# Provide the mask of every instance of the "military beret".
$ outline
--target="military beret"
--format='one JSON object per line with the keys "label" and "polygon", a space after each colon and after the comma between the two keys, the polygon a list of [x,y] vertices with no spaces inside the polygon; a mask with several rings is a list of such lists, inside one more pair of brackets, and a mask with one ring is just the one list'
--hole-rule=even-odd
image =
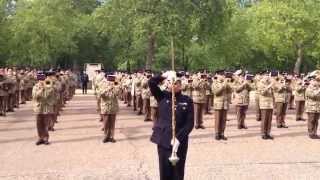
{"label": "military beret", "polygon": [[37,80],[42,81],[46,79],[46,75],[45,74],[40,72],[40,74],[38,71],[37,76]]}
{"label": "military beret", "polygon": [[205,74],[201,74],[201,79],[206,79],[207,77],[207,75]]}

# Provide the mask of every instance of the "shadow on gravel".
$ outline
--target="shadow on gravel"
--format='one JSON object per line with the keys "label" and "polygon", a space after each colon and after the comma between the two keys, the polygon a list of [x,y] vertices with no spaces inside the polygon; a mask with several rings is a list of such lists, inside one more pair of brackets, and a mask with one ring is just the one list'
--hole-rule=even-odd
{"label": "shadow on gravel", "polygon": [[29,141],[34,140],[34,141],[38,139],[37,138],[36,136],[33,137],[19,138],[4,140],[0,140],[0,144],[4,144],[8,143],[17,142]]}
{"label": "shadow on gravel", "polygon": [[51,143],[54,144],[65,143],[80,142],[93,140],[97,140],[98,141],[103,139],[104,135],[96,135],[98,136],[94,136],[82,138],[75,139],[77,138],[72,139],[62,140],[58,140],[56,141],[52,140]]}
{"label": "shadow on gravel", "polygon": [[307,130],[304,132],[296,132],[288,133],[277,135],[275,135],[275,138],[277,138],[280,137],[278,138],[285,137],[298,137],[303,136],[308,137],[308,135]]}
{"label": "shadow on gravel", "polygon": [[0,128],[0,132],[4,132],[17,131],[29,130],[36,129],[36,126],[31,126],[33,127],[29,127],[15,128],[1,129]]}
{"label": "shadow on gravel", "polygon": [[[76,139],[78,138],[64,140],[50,141],[53,143],[57,143],[55,144],[62,143],[67,143],[78,142],[89,141],[93,140],[102,141],[104,137],[103,133],[102,135],[90,136],[91,137],[80,138]],[[117,142],[131,141],[134,140],[141,140],[143,139],[148,140],[150,137],[150,135],[143,135],[141,136],[131,137],[119,139],[115,138]]]}
{"label": "shadow on gravel", "polygon": [[[225,135],[230,139],[239,139],[243,138],[260,137],[261,135],[261,133],[260,132],[256,132],[254,133],[248,133],[236,135]],[[307,132],[293,132],[289,133],[285,133],[278,135],[274,135],[275,138],[293,137],[307,136]],[[209,134],[192,135],[189,137],[193,139],[202,138],[208,138],[210,137],[214,138],[214,133],[209,133]]]}
{"label": "shadow on gravel", "polygon": [[55,129],[59,131],[62,130],[67,130],[82,129],[89,129],[94,128],[98,129],[102,126],[96,125],[90,125],[86,126],[77,126],[62,128],[57,128]]}

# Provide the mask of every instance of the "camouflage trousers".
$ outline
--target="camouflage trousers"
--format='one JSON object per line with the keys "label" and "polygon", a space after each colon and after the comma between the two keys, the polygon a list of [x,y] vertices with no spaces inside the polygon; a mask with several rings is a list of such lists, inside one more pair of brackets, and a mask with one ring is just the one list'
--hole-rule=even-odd
{"label": "camouflage trousers", "polygon": [[27,91],[25,90],[20,90],[20,101],[19,99],[20,104],[25,104],[27,100]]}
{"label": "camouflage trousers", "polygon": [[115,127],[116,115],[117,114],[102,114],[103,120],[103,124],[104,134],[106,138],[114,138]]}
{"label": "camouflage trousers", "polygon": [[49,137],[48,129],[49,127],[49,120],[51,115],[49,114],[37,114],[36,119],[37,129],[39,140],[41,140],[48,141]]}
{"label": "camouflage trousers", "polygon": [[7,104],[7,96],[0,96],[0,115],[5,116],[6,116]]}
{"label": "camouflage trousers", "polygon": [[13,112],[14,111],[15,99],[15,93],[11,93],[11,95],[10,93],[7,99],[7,112]]}

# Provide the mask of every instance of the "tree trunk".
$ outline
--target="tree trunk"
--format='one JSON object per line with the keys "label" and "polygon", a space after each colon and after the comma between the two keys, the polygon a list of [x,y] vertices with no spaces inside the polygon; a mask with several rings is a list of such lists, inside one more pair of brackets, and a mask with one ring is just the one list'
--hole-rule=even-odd
{"label": "tree trunk", "polygon": [[150,32],[148,39],[148,43],[147,56],[146,64],[145,68],[148,70],[151,70],[152,66],[153,61],[154,63],[155,53],[155,48],[156,36],[155,32]]}
{"label": "tree trunk", "polygon": [[131,73],[131,67],[130,60],[127,60],[127,72],[130,73]]}
{"label": "tree trunk", "polygon": [[300,74],[302,62],[303,62],[303,49],[302,44],[298,44],[300,45],[297,45],[297,58],[294,69],[294,73],[296,74]]}
{"label": "tree trunk", "polygon": [[186,63],[185,54],[185,46],[183,43],[182,48],[182,64],[184,68]]}
{"label": "tree trunk", "polygon": [[186,71],[186,73],[189,69],[189,56],[186,56],[185,59],[184,71]]}

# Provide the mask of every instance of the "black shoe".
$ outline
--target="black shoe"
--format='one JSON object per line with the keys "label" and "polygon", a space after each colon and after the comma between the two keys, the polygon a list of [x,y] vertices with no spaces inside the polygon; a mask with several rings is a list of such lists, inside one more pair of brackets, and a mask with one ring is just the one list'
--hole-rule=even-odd
{"label": "black shoe", "polygon": [[262,120],[260,119],[256,119],[257,122],[258,120],[258,122]]}
{"label": "black shoe", "polygon": [[267,139],[267,135],[262,135],[262,139],[266,140]]}
{"label": "black shoe", "polygon": [[244,129],[248,129],[248,127],[244,125],[244,126],[241,127]]}
{"label": "black shoe", "polygon": [[37,146],[45,143],[44,142],[43,140],[42,140],[38,140],[36,143]]}
{"label": "black shoe", "polygon": [[116,140],[113,138],[112,137],[109,141],[109,142],[114,143],[116,143]]}
{"label": "black shoe", "polygon": [[277,128],[282,128],[282,125],[277,125]]}
{"label": "black shoe", "polygon": [[105,143],[109,142],[109,138],[104,138],[103,141],[103,143]]}
{"label": "black shoe", "polygon": [[153,120],[150,119],[145,119],[144,122],[149,122]]}
{"label": "black shoe", "polygon": [[195,129],[199,129],[199,126],[195,126]]}
{"label": "black shoe", "polygon": [[137,115],[142,115],[143,113],[142,112],[138,112]]}
{"label": "black shoe", "polygon": [[282,128],[288,128],[288,126],[284,125],[282,125]]}
{"label": "black shoe", "polygon": [[43,144],[46,145],[50,145],[50,142],[48,141],[44,141]]}
{"label": "black shoe", "polygon": [[207,112],[204,114],[208,115],[212,115],[212,113],[211,112]]}
{"label": "black shoe", "polygon": [[302,118],[300,118],[296,121],[306,121],[306,119]]}
{"label": "black shoe", "polygon": [[228,138],[223,135],[221,135],[220,138],[221,139],[226,141]]}
{"label": "black shoe", "polygon": [[199,125],[198,128],[200,129],[204,129],[206,128],[202,125]]}
{"label": "black shoe", "polygon": [[266,139],[273,140],[274,138],[270,135],[266,135]]}
{"label": "black shoe", "polygon": [[215,140],[221,140],[221,139],[220,135],[216,135],[215,138]]}
{"label": "black shoe", "polygon": [[320,139],[320,137],[317,135],[310,135],[308,136],[312,139]]}

